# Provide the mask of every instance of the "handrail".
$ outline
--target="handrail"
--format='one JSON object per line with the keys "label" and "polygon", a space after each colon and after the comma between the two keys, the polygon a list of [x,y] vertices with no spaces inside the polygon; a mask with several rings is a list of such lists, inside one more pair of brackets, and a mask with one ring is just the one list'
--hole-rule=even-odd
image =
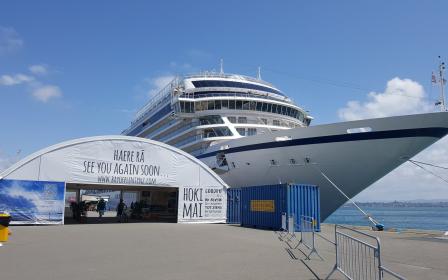
{"label": "handrail", "polygon": [[199,126],[199,122],[192,122],[188,124],[180,127],[173,131],[155,140],[163,142],[163,141],[168,139],[172,137],[177,134],[181,134],[180,133],[185,131],[193,127],[198,126]]}
{"label": "handrail", "polygon": [[153,97],[136,113],[136,117],[135,118],[132,122],[131,124],[133,124],[141,119],[147,114],[162,101],[171,94],[173,89],[180,84],[180,80],[177,76],[174,79],[163,88]]}
{"label": "handrail", "polygon": [[242,92],[219,92],[200,94],[196,94],[199,93],[203,93],[200,91],[195,91],[193,92],[185,93],[178,97],[180,98],[191,99],[195,99],[211,97],[237,97],[254,98],[267,99],[276,101],[283,102],[294,105],[290,98],[286,97],[287,96],[279,97],[274,97],[267,94],[261,94]]}
{"label": "handrail", "polygon": [[238,80],[247,81],[263,84],[278,90],[274,85],[270,83],[263,80],[252,77],[249,76],[236,74],[226,73],[209,72],[205,71],[207,72],[188,74],[182,77],[186,79],[191,78],[205,78],[203,77],[210,78],[229,78]]}

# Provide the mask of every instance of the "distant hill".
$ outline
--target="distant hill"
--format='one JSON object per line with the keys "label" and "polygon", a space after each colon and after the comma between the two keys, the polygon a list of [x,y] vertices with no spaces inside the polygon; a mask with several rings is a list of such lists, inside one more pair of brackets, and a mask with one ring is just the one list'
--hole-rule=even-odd
{"label": "distant hill", "polygon": [[[367,207],[383,206],[388,207],[448,207],[448,199],[418,199],[414,200],[404,201],[380,202],[356,202],[357,205]],[[354,207],[351,202],[346,202],[343,207]]]}

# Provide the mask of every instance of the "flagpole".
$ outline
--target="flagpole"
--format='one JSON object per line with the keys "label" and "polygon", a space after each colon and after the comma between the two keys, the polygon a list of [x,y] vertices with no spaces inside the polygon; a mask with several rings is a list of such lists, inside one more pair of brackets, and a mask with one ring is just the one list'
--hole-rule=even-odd
{"label": "flagpole", "polygon": [[[446,82],[444,77],[445,63],[443,62],[441,62],[439,66],[439,79],[441,90],[441,109],[442,111],[446,111],[445,97],[444,88],[445,82]],[[440,60],[440,55],[439,58]]]}

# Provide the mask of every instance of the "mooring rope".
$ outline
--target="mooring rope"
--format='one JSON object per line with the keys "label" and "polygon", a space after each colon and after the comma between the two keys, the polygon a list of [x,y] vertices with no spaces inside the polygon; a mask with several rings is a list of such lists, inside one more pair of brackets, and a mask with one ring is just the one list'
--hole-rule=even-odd
{"label": "mooring rope", "polygon": [[378,225],[379,226],[383,226],[369,214],[367,213],[359,206],[338,187],[322,170],[315,164],[309,162],[309,164],[319,172],[333,187],[337,190],[351,203],[370,221],[373,225],[379,229]]}
{"label": "mooring rope", "polygon": [[427,172],[440,179],[447,183],[448,183],[448,180],[433,172],[429,170],[423,166],[421,165],[426,165],[435,167],[444,169],[448,169],[448,168],[431,164],[422,162],[409,159],[406,161],[408,161],[413,164]]}

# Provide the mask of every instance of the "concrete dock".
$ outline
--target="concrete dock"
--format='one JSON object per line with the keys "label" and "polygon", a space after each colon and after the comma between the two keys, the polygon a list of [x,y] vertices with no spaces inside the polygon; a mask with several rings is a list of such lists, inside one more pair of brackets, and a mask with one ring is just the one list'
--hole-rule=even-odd
{"label": "concrete dock", "polygon": [[[71,280],[76,279],[207,279],[322,279],[329,273],[335,262],[334,246],[322,238],[317,236],[317,248],[324,261],[318,259],[315,255],[309,260],[305,260],[305,255],[310,251],[301,245],[296,249],[289,249],[296,244],[288,244],[279,240],[278,234],[271,231],[246,228],[231,225],[215,224],[127,223],[129,224],[101,224],[50,226],[11,226],[13,232],[9,242],[0,247],[0,271],[1,279],[15,280],[32,279],[36,280],[61,279]],[[444,238],[442,232],[375,232],[367,232],[379,236],[382,244],[382,259],[385,266],[409,279],[448,279],[448,238]],[[323,224],[321,233],[325,238],[334,239],[333,226]],[[345,279],[340,273],[335,273],[331,279]]]}

